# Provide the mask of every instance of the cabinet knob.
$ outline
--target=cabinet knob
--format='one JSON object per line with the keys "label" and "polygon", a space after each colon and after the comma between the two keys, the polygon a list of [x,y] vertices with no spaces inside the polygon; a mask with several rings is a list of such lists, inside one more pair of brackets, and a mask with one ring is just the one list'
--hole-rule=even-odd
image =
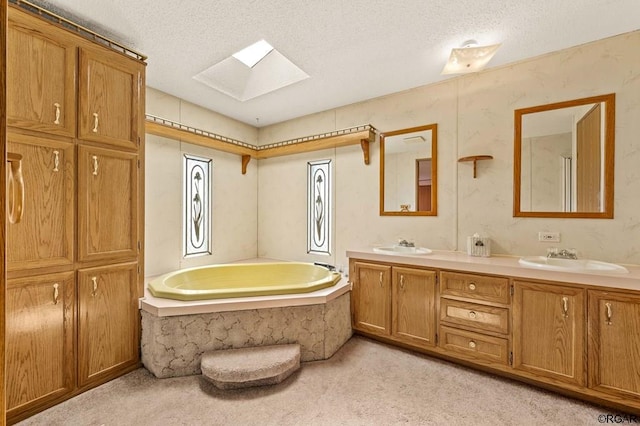
{"label": "cabinet knob", "polygon": [[474,311],[469,311],[469,316],[471,319],[475,319],[477,316],[476,312]]}
{"label": "cabinet knob", "polygon": [[10,163],[8,176],[7,177],[7,199],[8,219],[10,224],[16,224],[21,221],[24,211],[25,194],[24,193],[24,182],[22,172],[22,157],[19,155],[10,153],[8,159]]}
{"label": "cabinet knob", "polygon": [[472,340],[470,340],[468,344],[469,346],[469,348],[474,349],[476,348],[476,342]]}
{"label": "cabinet knob", "polygon": [[476,284],[472,282],[468,285],[469,290],[473,291],[476,290]]}
{"label": "cabinet knob", "polygon": [[569,310],[568,304],[569,300],[568,297],[564,296],[562,298],[562,305],[563,317],[568,317],[568,308]]}
{"label": "cabinet knob", "polygon": [[380,272],[379,275],[379,283],[382,288],[383,286],[383,277],[384,273],[382,272]]}
{"label": "cabinet knob", "polygon": [[59,125],[60,123],[60,117],[61,113],[60,104],[56,102],[55,104],[54,102],[55,112],[55,117],[54,124]]}
{"label": "cabinet knob", "polygon": [[400,287],[403,288],[404,288],[404,277],[402,274],[400,277]]}

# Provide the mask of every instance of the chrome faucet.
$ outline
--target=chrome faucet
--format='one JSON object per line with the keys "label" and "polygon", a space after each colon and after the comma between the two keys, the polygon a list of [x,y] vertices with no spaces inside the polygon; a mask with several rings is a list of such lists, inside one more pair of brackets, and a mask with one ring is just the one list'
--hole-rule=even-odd
{"label": "chrome faucet", "polygon": [[398,242],[398,246],[405,247],[415,247],[414,243],[412,242],[410,242],[404,239],[402,239]]}
{"label": "chrome faucet", "polygon": [[567,259],[578,260],[576,249],[565,249],[551,248],[547,250],[547,258],[552,258]]}

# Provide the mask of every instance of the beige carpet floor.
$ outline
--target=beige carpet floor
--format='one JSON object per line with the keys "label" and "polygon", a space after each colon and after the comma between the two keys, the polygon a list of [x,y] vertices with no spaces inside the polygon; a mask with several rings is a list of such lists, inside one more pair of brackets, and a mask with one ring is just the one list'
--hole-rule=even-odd
{"label": "beige carpet floor", "polygon": [[21,425],[277,425],[586,425],[599,425],[598,416],[612,411],[504,379],[359,337],[353,337],[329,360],[308,363],[282,383],[274,386],[220,392],[199,376],[164,379],[157,379],[145,369],[140,369],[27,419]]}

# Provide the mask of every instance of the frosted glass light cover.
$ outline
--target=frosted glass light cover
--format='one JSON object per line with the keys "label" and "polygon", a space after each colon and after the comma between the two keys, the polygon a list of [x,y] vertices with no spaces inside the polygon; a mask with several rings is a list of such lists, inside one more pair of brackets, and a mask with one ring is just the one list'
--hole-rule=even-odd
{"label": "frosted glass light cover", "polygon": [[484,68],[491,59],[494,56],[501,44],[495,44],[495,45],[472,47],[465,47],[452,49],[450,57],[441,74],[443,75],[450,74],[457,74],[477,72]]}

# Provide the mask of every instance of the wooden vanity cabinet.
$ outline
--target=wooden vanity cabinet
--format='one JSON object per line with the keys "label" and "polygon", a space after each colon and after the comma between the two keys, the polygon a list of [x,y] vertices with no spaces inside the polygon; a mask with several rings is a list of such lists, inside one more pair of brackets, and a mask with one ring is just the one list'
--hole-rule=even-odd
{"label": "wooden vanity cabinet", "polygon": [[75,153],[73,143],[56,140],[44,137],[35,137],[18,134],[9,133],[7,139],[7,151],[22,155],[22,172],[24,183],[24,202],[22,221],[7,226],[7,268],[9,272],[20,271],[36,275],[41,268],[54,267],[66,267],[73,270],[74,254],[75,187],[74,160]]}
{"label": "wooden vanity cabinet", "polygon": [[557,381],[581,386],[585,385],[585,359],[586,355],[585,340],[585,292],[584,288],[515,280],[514,285],[513,314],[513,368]]}
{"label": "wooden vanity cabinet", "polygon": [[509,281],[506,277],[490,276],[450,271],[441,271],[440,276],[441,285],[439,313],[440,322],[439,331],[439,347],[445,350],[449,355],[487,364],[507,365],[509,361],[510,313],[510,302]]}
{"label": "wooden vanity cabinet", "polygon": [[40,406],[71,393],[75,386],[75,358],[74,347],[75,325],[75,275],[72,271],[25,278],[8,280],[6,296],[6,352],[7,361],[6,378],[7,414],[10,419],[17,414],[36,410]]}
{"label": "wooden vanity cabinet", "polygon": [[352,292],[352,325],[354,329],[368,334],[382,337],[420,347],[435,346],[436,324],[435,304],[436,296],[436,275],[434,271],[416,268],[409,268],[389,265],[352,261],[350,267],[353,287]]}
{"label": "wooden vanity cabinet", "polygon": [[140,145],[141,132],[145,130],[139,126],[144,69],[144,65],[134,62],[118,53],[107,51],[89,46],[84,46],[80,49],[79,80],[78,137],[83,140],[102,143],[119,147],[135,149]]}
{"label": "wooden vanity cabinet", "polygon": [[76,39],[48,22],[10,7],[8,11],[7,52],[7,126],[16,127],[63,136],[74,137],[76,133],[76,83],[77,49]]}
{"label": "wooden vanity cabinet", "polygon": [[392,322],[392,336],[397,340],[417,346],[422,347],[434,346],[436,341],[436,312],[435,308],[436,294],[436,271],[393,266],[392,271],[392,296],[391,300]]}
{"label": "wooden vanity cabinet", "polygon": [[640,295],[613,291],[588,290],[589,307],[588,312],[589,333],[588,348],[589,358],[588,387],[620,398],[640,400]]}
{"label": "wooden vanity cabinet", "polygon": [[352,323],[354,329],[388,337],[391,333],[391,267],[387,265],[372,264],[361,262],[352,262],[351,272],[352,290]]}

